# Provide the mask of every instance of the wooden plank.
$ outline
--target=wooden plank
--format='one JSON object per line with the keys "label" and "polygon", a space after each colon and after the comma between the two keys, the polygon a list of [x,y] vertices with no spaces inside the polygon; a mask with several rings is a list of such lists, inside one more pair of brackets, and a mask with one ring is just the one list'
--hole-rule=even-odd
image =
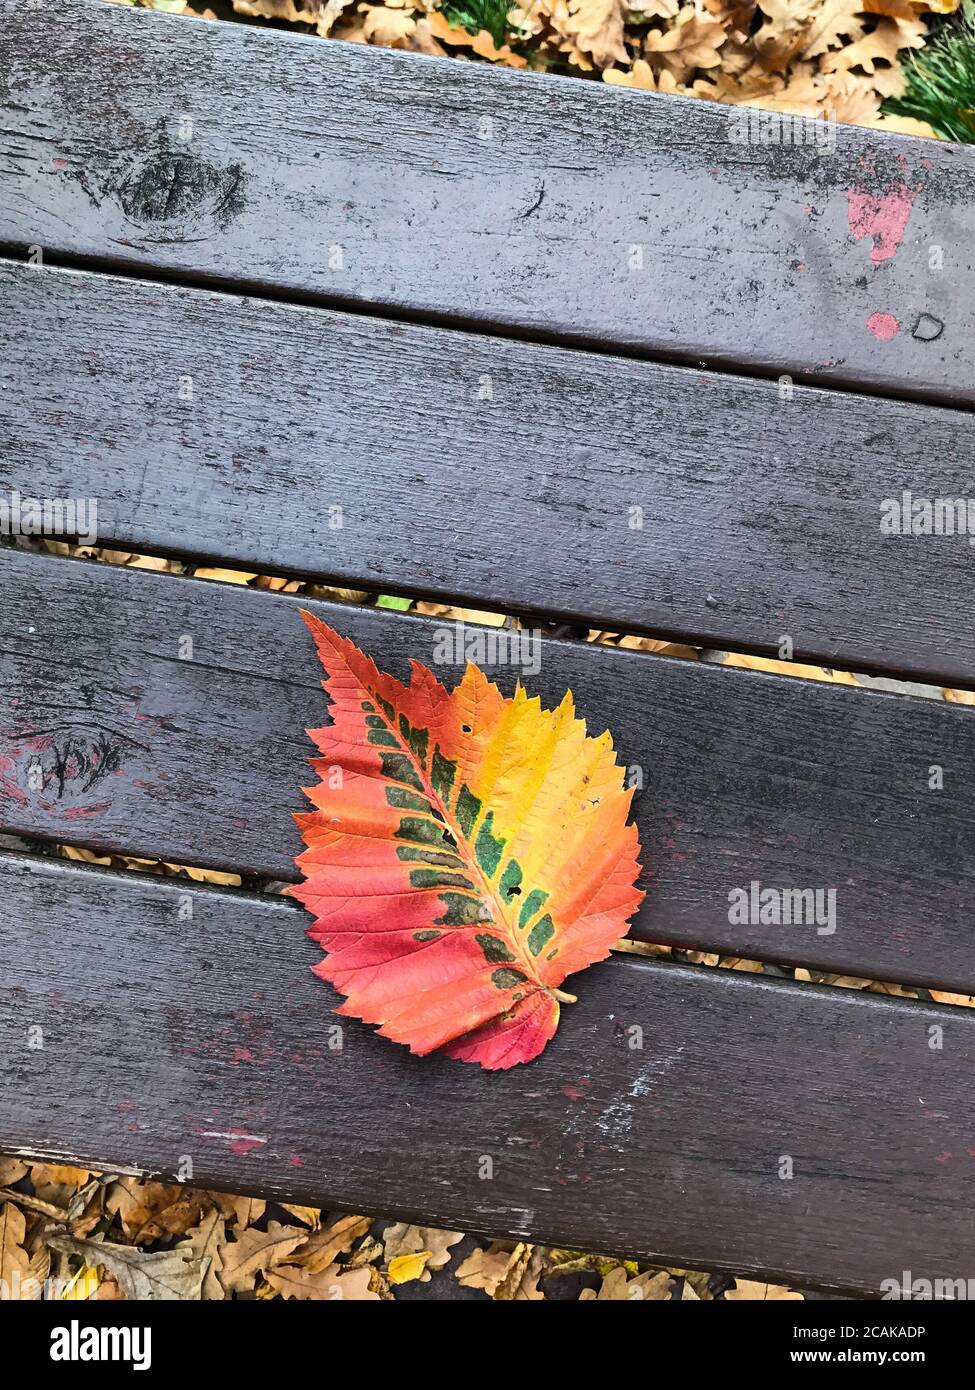
{"label": "wooden plank", "polygon": [[[610,728],[622,760],[644,784],[635,802],[649,895],[632,930],[640,938],[850,974],[975,992],[970,906],[975,892],[975,717],[963,707],[545,639],[527,686],[553,708],[569,686],[592,732]],[[0,552],[0,651],[0,790],[0,829],[113,851],[292,879],[299,842],[290,814],[301,809],[312,747],[302,731],[325,721],[320,671],[292,596],[5,550]],[[424,661],[452,685],[461,669],[436,663],[443,627],[435,621],[364,608],[306,603],[401,678],[411,657]],[[730,893],[755,881],[770,887],[836,890],[834,927],[729,922]],[[519,668],[492,666],[478,653],[502,688],[511,692]],[[929,790],[932,764],[943,766],[944,790]]]}
{"label": "wooden plank", "polygon": [[319,952],[302,934],[303,914],[288,901],[196,889],[187,884],[1,856],[0,1149],[104,1169],[148,1169],[169,1179],[189,1159],[194,1184],[401,1217],[432,1225],[671,1262],[687,1267],[763,1273],[782,1280],[873,1292],[888,1277],[969,1277],[975,1257],[975,1188],[972,1183],[975,1016],[969,1011],[619,958],[579,976],[579,1003],[564,1010],[557,1036],[537,1061],[501,1074],[438,1058],[421,1059],[330,1012],[335,996],[308,972]]}
{"label": "wooden plank", "polygon": [[554,348],[71,271],[1,264],[0,417],[11,441],[0,464],[0,490],[42,497],[95,498],[101,543],[182,551],[278,572],[334,576],[347,583],[466,598],[478,605],[578,616],[593,625],[682,634],[705,645],[775,650],[789,636],[797,656],[842,666],[934,676],[949,684],[975,684],[975,632],[970,617],[971,549],[967,534],[890,536],[880,531],[884,499],[968,497],[975,456],[968,416],[934,407],[808,389],[784,403],[767,383]]}
{"label": "wooden plank", "polygon": [[0,242],[167,273],[245,282],[275,291],[681,358],[970,405],[975,397],[975,165],[969,148],[842,127],[803,127],[798,142],[735,143],[741,113],[717,104],[319,40],[262,29],[208,25],[86,0],[2,0],[0,38],[4,132],[0,140]]}

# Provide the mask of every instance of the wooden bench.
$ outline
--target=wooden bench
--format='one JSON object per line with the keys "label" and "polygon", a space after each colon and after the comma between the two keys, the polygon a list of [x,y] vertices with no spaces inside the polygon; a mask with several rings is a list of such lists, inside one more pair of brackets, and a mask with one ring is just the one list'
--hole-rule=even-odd
{"label": "wooden bench", "polygon": [[[10,839],[0,858],[0,1150],[121,1171],[154,1171],[204,1185],[846,1292],[877,1293],[886,1277],[971,1277],[975,1258],[975,1014],[924,994],[974,992],[975,720],[965,707],[584,643],[570,634],[595,626],[771,655],[788,636],[798,660],[975,689],[970,547],[964,536],[881,534],[883,499],[967,497],[972,480],[975,317],[975,183],[971,150],[840,127],[835,149],[734,144],[725,107],[75,0],[0,3],[1,497],[96,498],[100,545],[501,610],[546,627],[534,690],[551,706],[569,686],[592,730],[606,727],[645,783],[636,803],[648,894],[631,930],[635,939],[913,986],[916,1000],[621,954],[577,979],[579,1000],[540,1059],[504,1074],[410,1054],[351,1021],[333,1051],[330,989],[313,978],[303,911],[265,887],[293,879],[308,727],[323,722],[320,672],[291,595],[61,557],[21,540],[0,547],[0,828]],[[301,599],[396,674],[432,655],[437,619]],[[729,921],[729,892],[752,883],[837,890],[836,931]],[[60,843],[244,874],[242,892],[65,862],[49,850]],[[491,672],[509,694],[518,671]]]}

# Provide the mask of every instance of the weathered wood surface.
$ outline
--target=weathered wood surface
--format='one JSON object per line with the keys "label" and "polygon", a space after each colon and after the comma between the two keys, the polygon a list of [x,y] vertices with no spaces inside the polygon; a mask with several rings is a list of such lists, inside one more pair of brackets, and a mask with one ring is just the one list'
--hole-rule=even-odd
{"label": "weathered wood surface", "polygon": [[971,148],[834,126],[835,144],[735,143],[730,134],[741,114],[721,105],[237,26],[211,25],[84,0],[3,0],[0,4],[0,244],[190,276],[208,276],[303,295],[669,356],[970,405],[975,398],[975,162]]}
{"label": "weathered wood surface", "polygon": [[[975,718],[961,707],[547,639],[541,644],[538,674],[523,679],[552,708],[570,686],[593,733],[609,727],[625,767],[639,768],[644,786],[635,803],[649,895],[634,924],[636,937],[862,976],[975,992],[971,905],[975,888]],[[298,612],[302,601],[402,678],[411,657],[427,662],[451,686],[461,667],[437,664],[439,623],[433,620],[0,549],[0,651],[0,828],[46,839],[292,879],[299,842],[290,814],[305,807],[299,788],[313,780],[305,760],[315,751],[303,731],[326,721],[320,669]],[[808,925],[739,925],[729,921],[729,892],[755,880],[765,887],[835,889],[835,932]],[[509,693],[520,670],[489,667],[486,651],[479,658]],[[944,790],[929,790],[931,764],[944,767]]]}
{"label": "weathered wood surface", "polygon": [[967,498],[975,461],[975,439],[968,414],[933,407],[811,389],[783,402],[769,383],[444,330],[71,271],[27,268],[0,264],[0,425],[9,441],[0,461],[0,489],[41,497],[96,498],[101,543],[166,549],[374,587],[467,598],[476,604],[581,616],[593,625],[678,633],[708,645],[776,649],[789,636],[796,655],[846,667],[926,674],[953,684],[975,684],[975,630],[970,621],[972,552],[968,535],[882,535],[882,501],[903,496]]}
{"label": "weathered wood surface", "polygon": [[195,1184],[413,1219],[425,1224],[678,1263],[685,1267],[765,1273],[781,1280],[874,1292],[887,1277],[970,1277],[975,1251],[975,1017],[969,1012],[705,970],[616,958],[579,977],[579,1003],[565,1008],[556,1038],[533,1064],[498,1074],[439,1058],[417,1059],[354,1020],[336,1019],[332,992],[309,973],[319,951],[303,937],[304,913],[288,902],[3,855],[0,859],[2,982],[0,986],[0,1137],[6,1150],[115,1170],[121,1166],[173,1175],[189,1158]]}

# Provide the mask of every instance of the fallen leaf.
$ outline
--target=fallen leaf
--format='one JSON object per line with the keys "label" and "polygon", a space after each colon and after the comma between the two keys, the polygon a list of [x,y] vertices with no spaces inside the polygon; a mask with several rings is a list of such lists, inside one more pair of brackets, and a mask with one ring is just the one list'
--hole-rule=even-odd
{"label": "fallen leaf", "polygon": [[546,711],[519,686],[508,700],[470,663],[452,694],[415,661],[410,687],[379,671],[367,656],[312,615],[304,614],[325,667],[333,724],[310,732],[323,756],[312,763],[322,781],[305,791],[316,810],[296,817],[307,847],[297,861],[306,881],[290,891],[316,918],[308,933],[327,953],[314,972],[347,997],[337,1012],[380,1025],[380,1033],[422,1055],[439,1048],[449,1056],[499,1070],[536,1057],[557,1029],[560,1002],[575,1002],[559,988],[565,977],[608,955],[640,901],[637,828],[627,822],[631,799],[608,732],[590,739],[568,693],[555,713]]}
{"label": "fallen leaf", "polygon": [[396,1285],[420,1279],[424,1272],[427,1263],[431,1255],[431,1251],[422,1251],[414,1254],[406,1254],[397,1256],[389,1262],[388,1271],[388,1277],[391,1284]]}
{"label": "fallen leaf", "polygon": [[537,1287],[537,1282],[544,1270],[544,1252],[526,1243],[517,1243],[512,1247],[502,1242],[496,1242],[485,1250],[477,1249],[463,1262],[456,1272],[457,1281],[463,1286],[482,1289],[497,1301],[539,1301],[544,1297]]}
{"label": "fallen leaf", "polygon": [[194,1259],[203,1270],[202,1298],[206,1300],[224,1300],[225,1292],[219,1278],[223,1268],[223,1252],[228,1243],[224,1215],[214,1207],[203,1217],[198,1226],[187,1232],[187,1240],[179,1245],[179,1249],[188,1248],[192,1253]]}
{"label": "fallen leaf", "polygon": [[602,68],[613,63],[627,63],[628,55],[624,42],[624,18],[626,11],[624,0],[568,0],[568,16],[564,21],[564,32],[572,39],[581,52],[591,55],[597,67]]}
{"label": "fallen leaf", "polygon": [[226,1292],[239,1292],[250,1289],[256,1276],[283,1262],[308,1236],[307,1230],[299,1227],[287,1227],[275,1222],[269,1222],[267,1231],[251,1228],[242,1231],[235,1241],[229,1242],[223,1247],[221,1269],[218,1276]]}
{"label": "fallen leaf", "polygon": [[257,577],[256,573],[244,572],[218,567],[208,567],[204,566],[196,568],[193,572],[195,578],[239,585],[247,585]]}
{"label": "fallen leaf", "polygon": [[311,1229],[316,1229],[320,1226],[321,1213],[320,1208],[284,1203],[280,1203],[281,1208]]}
{"label": "fallen leaf", "polygon": [[195,1301],[200,1299],[205,1269],[185,1242],[165,1252],[147,1252],[136,1247],[119,1245],[100,1240],[78,1239],[64,1232],[51,1231],[46,1238],[51,1249],[65,1254],[81,1256],[86,1268],[94,1271],[103,1265],[114,1278],[127,1298],[138,1300],[166,1300]]}
{"label": "fallen leaf", "polygon": [[369,1217],[350,1215],[340,1217],[330,1226],[315,1232],[285,1258],[284,1263],[302,1266],[313,1274],[319,1273],[334,1262],[337,1255],[346,1253],[359,1238],[368,1232],[371,1222]]}
{"label": "fallen leaf", "polygon": [[590,1288],[582,1291],[579,1301],[667,1301],[671,1299],[674,1281],[667,1271],[656,1272],[650,1271],[630,1278],[625,1268],[618,1266],[607,1274],[598,1293]]}
{"label": "fallen leaf", "polygon": [[463,1238],[463,1233],[410,1225],[406,1223],[394,1223],[383,1231],[384,1255],[387,1266],[391,1268],[397,1259],[422,1253],[427,1257],[418,1277],[423,1283],[430,1282],[431,1272],[444,1267],[449,1263],[451,1248]]}
{"label": "fallen leaf", "polygon": [[14,1185],[27,1173],[28,1165],[20,1159],[0,1156],[0,1186],[7,1187]]}
{"label": "fallen leaf", "polygon": [[24,1285],[30,1276],[30,1258],[24,1246],[26,1223],[23,1213],[13,1202],[7,1201],[0,1208],[0,1298],[8,1300],[19,1300],[24,1290]]}
{"label": "fallen leaf", "polygon": [[855,677],[847,672],[813,666],[791,661],[783,661],[737,653],[729,653],[721,664],[727,667],[740,668],[851,686],[859,686]]}
{"label": "fallen leaf", "polygon": [[728,1290],[724,1296],[727,1301],[783,1301],[792,1300],[805,1301],[802,1294],[781,1286],[737,1278],[734,1287]]}
{"label": "fallen leaf", "polygon": [[476,1249],[461,1263],[456,1272],[456,1279],[462,1286],[483,1290],[493,1297],[494,1293],[507,1273],[512,1260],[512,1251],[501,1243],[495,1243],[486,1249]]}

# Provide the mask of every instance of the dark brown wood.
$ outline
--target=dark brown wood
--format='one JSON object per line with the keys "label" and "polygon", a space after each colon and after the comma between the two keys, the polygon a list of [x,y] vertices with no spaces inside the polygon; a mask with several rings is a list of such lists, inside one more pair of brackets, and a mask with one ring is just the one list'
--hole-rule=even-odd
{"label": "dark brown wood", "polygon": [[969,1278],[975,1259],[974,1131],[975,1015],[968,1012],[718,972],[616,958],[578,977],[579,1003],[564,1008],[557,1037],[534,1063],[499,1074],[435,1057],[423,1059],[330,1012],[335,996],[308,971],[319,951],[303,937],[304,913],[288,902],[3,855],[1,861],[0,1147],[26,1156],[188,1177],[196,1184],[401,1217],[443,1227],[791,1281],[875,1293],[886,1278]]}
{"label": "dark brown wood", "polygon": [[[975,718],[962,707],[546,639],[540,650],[540,672],[524,680],[552,708],[570,686],[592,732],[610,728],[623,763],[643,778],[636,804],[649,895],[633,927],[636,937],[862,976],[975,992],[970,906],[975,892]],[[460,668],[437,665],[437,621],[3,549],[0,553],[0,709],[0,829],[97,848],[292,879],[299,842],[290,814],[305,805],[299,789],[313,779],[305,760],[314,752],[303,731],[326,721],[319,668],[297,609],[305,603],[401,677],[411,657],[427,662],[451,685]],[[729,893],[755,880],[768,887],[835,889],[835,930],[729,921]],[[491,667],[481,660],[509,693],[519,670]],[[929,789],[934,764],[943,767],[943,790]]]}
{"label": "dark brown wood", "polygon": [[202,23],[85,0],[4,0],[0,28],[0,243],[169,273],[242,282],[286,293],[469,322],[751,370],[969,404],[975,399],[975,182],[970,148],[846,127],[802,129],[798,146],[781,142],[781,121],[768,143],[735,143],[741,112],[717,104],[313,39],[291,33]]}
{"label": "dark brown wood", "polygon": [[677,633],[709,645],[774,649],[788,636],[796,654],[833,665],[926,674],[953,684],[975,684],[975,630],[970,621],[972,552],[968,535],[893,536],[881,534],[883,499],[968,497],[975,458],[970,416],[956,411],[811,389],[783,402],[769,383],[72,271],[27,268],[0,264],[0,289],[6,309],[0,329],[0,425],[10,442],[0,458],[0,491],[45,497],[96,498],[101,543],[166,549],[381,588],[466,597],[477,604],[583,617],[594,625]]}

